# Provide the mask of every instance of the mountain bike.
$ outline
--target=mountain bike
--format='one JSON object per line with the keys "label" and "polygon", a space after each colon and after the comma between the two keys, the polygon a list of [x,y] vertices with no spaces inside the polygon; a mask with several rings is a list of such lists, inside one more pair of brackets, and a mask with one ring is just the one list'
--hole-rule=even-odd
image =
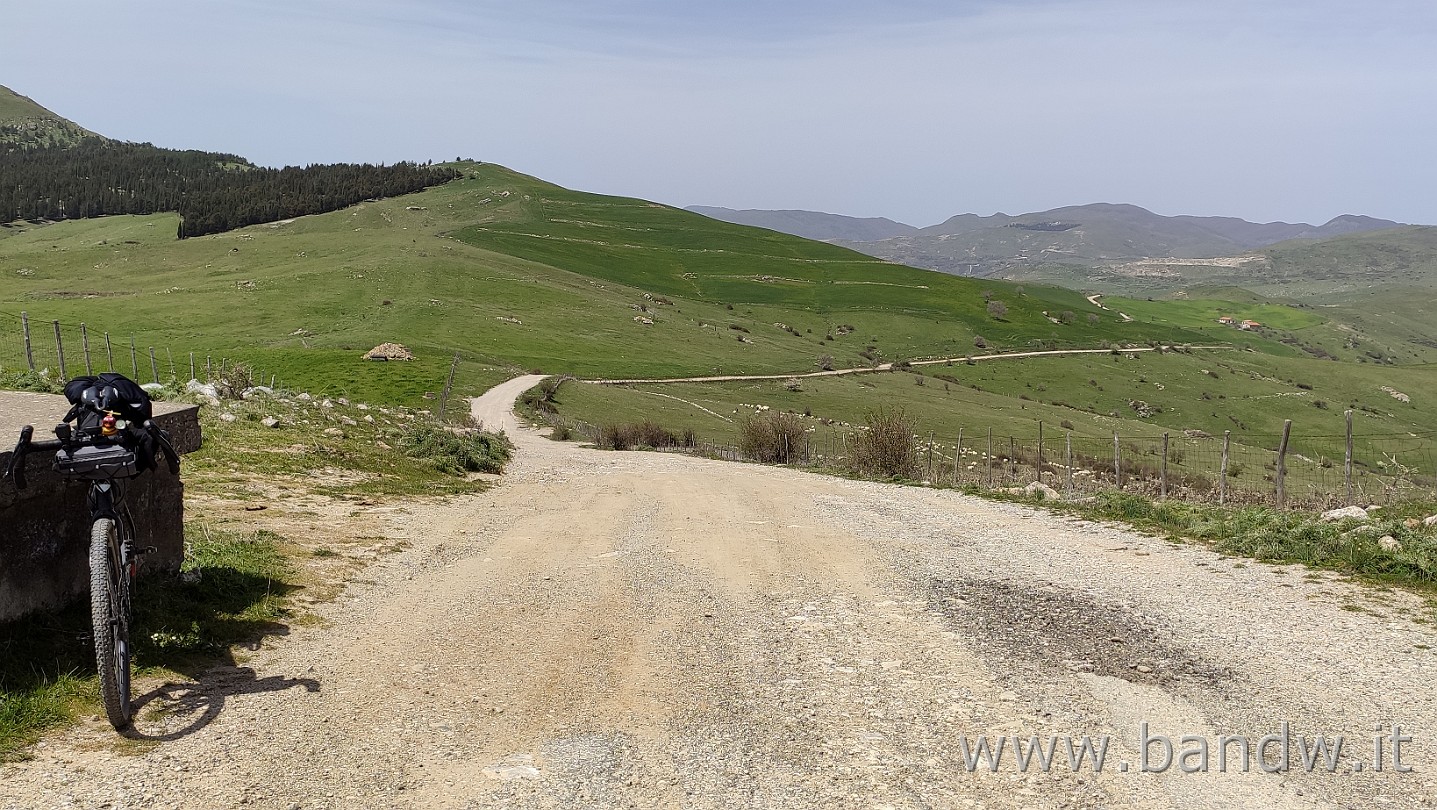
{"label": "mountain bike", "polygon": [[26,488],[25,461],[28,452],[56,450],[54,468],[65,478],[88,481],[90,599],[93,639],[102,701],[108,721],[119,731],[129,726],[132,718],[131,685],[131,640],[132,592],[141,556],[154,548],[136,548],[134,521],[125,500],[126,483],[152,465],[156,449],[164,454],[172,473],[178,474],[179,460],[166,433],[147,418],[138,428],[119,418],[116,412],[103,412],[100,431],[73,430],[67,421],[55,427],[56,440],[33,441],[33,426],[25,425],[3,477],[13,478],[17,490]]}

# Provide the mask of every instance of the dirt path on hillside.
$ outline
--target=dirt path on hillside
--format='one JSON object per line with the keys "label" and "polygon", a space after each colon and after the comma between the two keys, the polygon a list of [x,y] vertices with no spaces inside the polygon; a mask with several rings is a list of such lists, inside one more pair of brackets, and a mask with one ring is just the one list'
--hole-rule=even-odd
{"label": "dirt path on hillside", "polygon": [[[777,380],[816,378],[891,371],[895,368],[893,363],[884,363],[875,366],[829,370],[792,374],[704,376],[673,378],[580,380],[590,384],[613,385]],[[1097,354],[1111,354],[1115,351],[1123,354],[1173,350],[1172,346],[1165,345],[1160,347],[1130,347],[1115,349],[1080,349],[993,353],[952,358],[910,361],[911,366],[951,365],[968,361],[983,361],[1006,360],[1040,357]],[[1213,346],[1192,346],[1187,348],[1205,350],[1234,350],[1232,346],[1217,345]]]}
{"label": "dirt path on hillside", "polygon": [[[504,383],[473,405],[485,425],[508,428],[520,449],[511,469],[490,493],[391,512],[387,533],[411,547],[373,563],[339,600],[319,607],[325,626],[295,629],[242,664],[172,689],[165,716],[141,720],[137,732],[161,742],[120,744],[99,721],[51,737],[30,762],[0,767],[0,808],[387,808],[604,807],[1180,808],[1413,807],[1432,802],[1437,762],[1437,695],[1432,688],[1437,631],[1411,620],[1422,609],[1414,597],[1363,590],[1326,576],[1244,562],[1120,530],[942,491],[845,480],[790,470],[651,453],[602,452],[549,441],[516,425],[508,408],[538,377]],[[1348,734],[1339,774],[1218,773],[1215,748],[1207,774],[1139,773],[1138,734],[1197,735],[1245,734],[1255,744],[1288,720],[1293,734]],[[1019,773],[1010,750],[996,773],[966,773],[963,745],[982,735],[1112,735],[1104,773],[1070,772],[1062,746],[1051,774]],[[1402,750],[1414,773],[1371,772],[1373,726],[1395,723],[1417,738]]]}

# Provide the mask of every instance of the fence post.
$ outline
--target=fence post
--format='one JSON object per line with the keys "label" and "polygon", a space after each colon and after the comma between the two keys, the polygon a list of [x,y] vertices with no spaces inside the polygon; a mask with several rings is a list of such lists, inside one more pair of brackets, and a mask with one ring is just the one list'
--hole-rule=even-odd
{"label": "fence post", "polygon": [[1009,482],[1016,484],[1018,477],[1018,461],[1016,455],[1016,438],[1010,435],[1009,473]]}
{"label": "fence post", "polygon": [[1345,462],[1344,469],[1346,496],[1346,504],[1351,505],[1353,501],[1353,411],[1349,409],[1345,413],[1346,430],[1345,437]]}
{"label": "fence post", "polygon": [[156,356],[154,347],[149,347],[149,356],[151,361],[153,380],[155,383],[159,383],[158,369]]}
{"label": "fence post", "polygon": [[30,371],[35,371],[35,365],[29,324],[27,312],[22,311],[21,316],[24,348],[28,367]]}
{"label": "fence post", "polygon": [[1225,429],[1222,450],[1219,483],[1219,505],[1224,505],[1227,487],[1227,483],[1229,460],[1229,452],[1231,431]]}
{"label": "fence post", "polygon": [[1122,479],[1120,445],[1119,434],[1115,431],[1113,440],[1114,452],[1114,459],[1115,481],[1117,488],[1121,491],[1122,485]]}
{"label": "fence post", "polygon": [[113,361],[113,353],[109,332],[104,333],[107,358],[107,370],[114,372]]}
{"label": "fence post", "polygon": [[1289,442],[1292,420],[1285,420],[1278,452],[1276,476],[1277,509],[1285,509],[1286,505],[1285,478],[1286,472],[1286,456]]}
{"label": "fence post", "polygon": [[987,451],[986,464],[987,468],[986,481],[987,487],[991,489],[993,484],[993,450],[992,429],[990,426],[987,433]]}
{"label": "fence post", "polygon": [[53,323],[55,338],[57,346],[57,356],[61,380],[68,378],[64,356],[60,323],[57,319]]}
{"label": "fence post", "polygon": [[1167,479],[1169,452],[1169,433],[1164,431],[1163,438],[1163,451],[1160,475],[1160,499],[1166,499],[1168,490],[1168,483]]}
{"label": "fence post", "polygon": [[82,339],[82,347],[86,370],[86,375],[93,375],[93,371],[89,346],[87,328],[85,323],[81,322],[80,328]]}
{"label": "fence post", "polygon": [[206,381],[207,383],[211,381],[213,376],[212,371],[212,356],[207,355],[206,360]]}
{"label": "fence post", "polygon": [[192,380],[196,379],[195,372],[195,364],[194,353],[190,351],[189,356],[189,364],[190,368],[189,377]]}
{"label": "fence post", "polygon": [[1065,443],[1066,447],[1066,473],[1065,494],[1070,500],[1073,494],[1074,484],[1073,457],[1072,453],[1071,430],[1066,435],[1066,439]]}
{"label": "fence post", "polygon": [[1043,441],[1044,435],[1043,426],[1043,422],[1039,419],[1037,427],[1038,434],[1036,459],[1037,463],[1036,479],[1040,484],[1042,480],[1043,452]]}
{"label": "fence post", "polygon": [[956,487],[959,482],[961,457],[962,453],[963,429],[960,427],[955,447],[955,458],[954,465],[953,482]]}
{"label": "fence post", "polygon": [[178,376],[175,369],[172,353],[168,346],[166,347],[167,361],[172,379],[177,379]]}
{"label": "fence post", "polygon": [[130,339],[130,350],[132,362],[132,370],[133,374],[132,379],[138,379],[138,371],[137,352],[133,334]]}
{"label": "fence post", "polygon": [[933,480],[934,433],[931,430],[927,448],[927,479],[931,484]]}
{"label": "fence post", "polygon": [[441,396],[439,412],[439,419],[442,423],[445,418],[447,407],[447,403],[451,390],[454,377],[456,373],[460,358],[459,353],[456,352],[452,361],[449,374]]}

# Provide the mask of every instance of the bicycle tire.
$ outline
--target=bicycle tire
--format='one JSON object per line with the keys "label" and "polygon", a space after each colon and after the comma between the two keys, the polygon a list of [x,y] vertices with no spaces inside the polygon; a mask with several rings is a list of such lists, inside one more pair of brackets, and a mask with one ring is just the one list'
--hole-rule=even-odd
{"label": "bicycle tire", "polygon": [[121,541],[115,521],[110,518],[98,518],[92,525],[90,552],[92,627],[101,697],[107,719],[118,731],[130,726],[132,711],[130,694],[129,585],[129,572],[124,569]]}

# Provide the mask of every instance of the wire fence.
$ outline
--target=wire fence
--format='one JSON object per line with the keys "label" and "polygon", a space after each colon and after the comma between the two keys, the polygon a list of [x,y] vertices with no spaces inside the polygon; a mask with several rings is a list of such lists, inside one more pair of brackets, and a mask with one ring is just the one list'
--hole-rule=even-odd
{"label": "wire fence", "polygon": [[[28,312],[0,312],[0,371],[29,371],[62,381],[84,374],[91,375],[109,371],[119,372],[142,384],[167,384],[192,380],[210,382],[240,361],[236,358],[183,350],[176,352],[168,346],[157,346],[134,335],[115,333],[83,323],[70,323],[32,318]],[[275,374],[251,367],[250,376],[255,384],[276,387],[282,383]]]}
{"label": "wire fence", "polygon": [[[1038,423],[1027,436],[989,430],[946,437],[920,433],[914,435],[914,477],[934,485],[1002,490],[1047,487],[1050,493],[1074,499],[1111,491],[1211,503],[1317,509],[1437,497],[1437,432],[1389,434],[1304,434],[1289,421],[1285,435],[1214,436],[1200,431],[1171,432],[1157,436],[1084,437]],[[816,425],[808,428],[794,446],[781,448],[776,455],[794,466],[846,471],[852,467],[862,428]],[[690,437],[667,448],[730,461],[751,460],[737,446]],[[550,413],[544,419],[600,444],[603,428]]]}

